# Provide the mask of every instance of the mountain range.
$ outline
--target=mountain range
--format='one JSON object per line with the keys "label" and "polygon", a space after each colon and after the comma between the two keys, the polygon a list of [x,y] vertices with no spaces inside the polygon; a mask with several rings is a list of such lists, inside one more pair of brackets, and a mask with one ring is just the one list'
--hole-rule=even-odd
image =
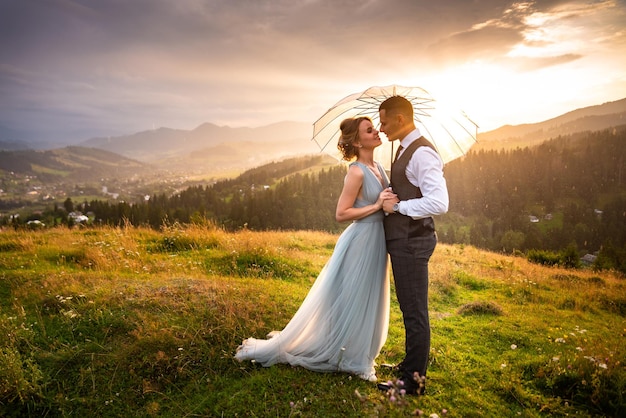
{"label": "mountain range", "polygon": [[256,128],[234,128],[207,123],[203,124],[192,130],[179,130],[163,128],[141,132],[126,136],[106,138],[93,138],[80,144],[82,146],[104,149],[134,159],[171,170],[200,173],[205,172],[215,173],[236,168],[248,168],[286,157],[320,152],[318,146],[311,140],[312,128],[311,124],[287,121]]}
{"label": "mountain range", "polygon": [[[63,153],[67,168],[71,171],[72,164],[69,154],[80,160],[80,148],[103,150],[120,156],[117,170],[122,174],[121,166],[130,165],[135,173],[142,167],[151,170],[158,169],[189,174],[208,174],[212,175],[250,168],[287,157],[319,153],[319,147],[311,140],[312,124],[286,121],[256,128],[219,126],[209,123],[205,123],[192,130],[162,128],[121,136],[92,138],[78,144],[68,152]],[[542,122],[518,125],[506,125],[494,130],[478,134],[478,142],[472,150],[508,149],[535,145],[551,138],[578,132],[599,130],[626,124],[626,99],[578,109]],[[11,152],[19,152],[20,167],[24,167],[31,152],[33,164],[41,165],[41,151],[24,150],[30,148],[27,142],[13,140],[9,131],[0,129],[0,150],[4,150],[0,169],[11,171],[6,165],[11,159]],[[94,167],[98,165],[98,158],[93,158],[94,150],[88,152]],[[47,152],[47,157],[54,159],[54,153]],[[110,160],[112,154],[106,154],[106,161]],[[79,166],[84,174],[84,169],[82,161]],[[59,170],[58,164],[50,169]]]}

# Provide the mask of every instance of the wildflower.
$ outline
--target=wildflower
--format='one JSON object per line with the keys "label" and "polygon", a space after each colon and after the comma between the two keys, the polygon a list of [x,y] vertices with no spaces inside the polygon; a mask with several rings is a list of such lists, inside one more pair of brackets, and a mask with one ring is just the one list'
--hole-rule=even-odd
{"label": "wildflower", "polygon": [[576,350],[579,351],[583,351],[582,347],[576,347]]}
{"label": "wildflower", "polygon": [[295,404],[292,400],[289,404],[292,409],[295,405]]}
{"label": "wildflower", "polygon": [[516,344],[512,344],[511,347],[512,351],[513,350],[517,349],[517,345]]}
{"label": "wildflower", "polygon": [[567,341],[563,338],[559,338],[561,337],[555,339],[556,344],[557,343],[564,343]]}
{"label": "wildflower", "polygon": [[365,396],[361,395],[359,391],[356,388],[354,392],[358,399],[363,403],[367,400],[367,396]]}
{"label": "wildflower", "polygon": [[506,366],[506,363],[502,363],[500,366],[502,370],[503,369],[506,368],[507,364]]}
{"label": "wildflower", "polygon": [[63,314],[68,317],[71,318],[75,318],[79,315],[71,309],[67,311],[63,311]]}
{"label": "wildflower", "polygon": [[603,369],[607,369],[607,364],[603,363],[600,363],[598,366]]}

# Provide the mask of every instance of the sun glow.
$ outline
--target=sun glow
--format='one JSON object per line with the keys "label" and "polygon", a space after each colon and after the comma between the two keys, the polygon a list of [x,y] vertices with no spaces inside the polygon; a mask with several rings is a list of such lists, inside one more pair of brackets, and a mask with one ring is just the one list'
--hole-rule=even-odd
{"label": "sun glow", "polygon": [[[554,117],[583,105],[589,97],[599,96],[603,91],[605,80],[594,78],[593,69],[575,62],[558,66],[550,66],[532,71],[521,72],[511,66],[477,61],[460,66],[451,68],[424,82],[430,92],[437,100],[446,102],[465,112],[479,127],[479,133],[495,129],[501,126],[500,121],[504,120],[511,124],[533,123]],[[588,87],[582,93],[578,85],[580,80],[587,80]],[[551,106],[547,107],[546,102],[552,102]],[[597,80],[593,84],[588,80]]]}
{"label": "sun glow", "polygon": [[[607,27],[600,22],[612,21],[605,16],[615,12],[613,1],[604,1],[591,4],[572,2],[545,12],[532,11],[528,3],[521,3],[509,13],[528,12],[522,19],[526,29],[522,32],[523,40],[510,47],[509,51],[500,57],[487,57],[451,67],[420,81],[436,98],[457,105],[480,126],[480,131],[492,130],[500,126],[498,121],[506,120],[510,124],[530,123],[548,119],[583,105],[592,97],[606,97],[608,85],[614,86],[624,79],[623,70],[626,59],[607,52]],[[488,25],[506,25],[506,21],[488,22]],[[623,36],[623,31],[611,32],[613,38]],[[625,92],[614,91],[615,99]],[[596,76],[601,73],[613,76],[602,78]]]}
{"label": "sun glow", "polygon": [[494,103],[508,103],[509,99],[503,94],[511,89],[511,74],[504,68],[479,61],[475,61],[464,65],[450,68],[425,82],[430,93],[440,102],[446,103],[448,107],[462,110],[478,125],[481,131],[495,129],[496,120],[501,119],[498,115],[490,114],[490,110],[494,109]]}

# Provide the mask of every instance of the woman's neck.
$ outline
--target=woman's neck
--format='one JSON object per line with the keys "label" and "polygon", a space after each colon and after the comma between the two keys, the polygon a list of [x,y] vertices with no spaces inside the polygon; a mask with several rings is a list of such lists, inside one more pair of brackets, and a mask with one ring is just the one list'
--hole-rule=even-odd
{"label": "woman's neck", "polygon": [[372,167],[376,166],[375,165],[373,157],[373,153],[361,153],[357,159],[357,161],[368,166]]}

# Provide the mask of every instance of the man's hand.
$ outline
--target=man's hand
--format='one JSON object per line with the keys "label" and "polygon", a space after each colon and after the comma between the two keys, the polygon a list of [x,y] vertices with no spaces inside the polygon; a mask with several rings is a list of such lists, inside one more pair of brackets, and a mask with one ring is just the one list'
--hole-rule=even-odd
{"label": "man's hand", "polygon": [[399,200],[396,195],[395,197],[384,200],[383,204],[383,208],[384,212],[389,213],[394,213],[394,212],[393,208],[394,204],[399,202]]}

